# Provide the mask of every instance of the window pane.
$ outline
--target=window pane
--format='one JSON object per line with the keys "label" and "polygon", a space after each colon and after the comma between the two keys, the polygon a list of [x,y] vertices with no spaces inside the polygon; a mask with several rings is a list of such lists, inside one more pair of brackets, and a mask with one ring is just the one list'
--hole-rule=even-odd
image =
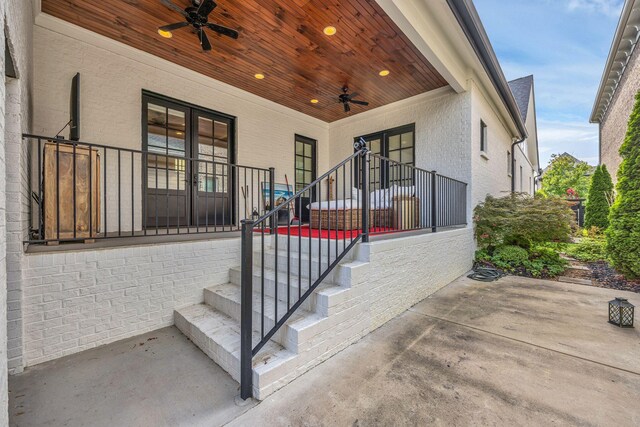
{"label": "window pane", "polygon": [[304,144],[304,155],[307,157],[311,157],[312,155],[312,148],[310,144]]}
{"label": "window pane", "polygon": [[401,162],[404,163],[413,164],[414,159],[413,156],[413,150],[412,148],[409,148],[401,150]]}
{"label": "window pane", "polygon": [[400,151],[391,151],[389,154],[389,158],[392,160],[400,162]]}
{"label": "window pane", "polygon": [[304,168],[309,171],[311,171],[313,170],[312,159],[310,158],[305,158],[304,161]]}
{"label": "window pane", "polygon": [[392,150],[396,150],[400,148],[400,135],[389,136],[389,147],[388,147],[390,151]]}
{"label": "window pane", "polygon": [[296,144],[296,154],[299,155],[304,155],[304,144],[301,142],[297,141]]}
{"label": "window pane", "polygon": [[304,179],[305,179],[304,183],[307,184],[311,183],[312,181],[312,174],[309,170],[309,172],[305,172]]}
{"label": "window pane", "polygon": [[413,132],[409,132],[401,135],[401,147],[404,148],[413,147]]}
{"label": "window pane", "polygon": [[297,156],[296,157],[296,166],[294,166],[298,169],[303,169],[305,164],[305,160],[303,157]]}
{"label": "window pane", "polygon": [[369,144],[370,150],[375,154],[381,154],[380,139],[376,139],[369,142]]}

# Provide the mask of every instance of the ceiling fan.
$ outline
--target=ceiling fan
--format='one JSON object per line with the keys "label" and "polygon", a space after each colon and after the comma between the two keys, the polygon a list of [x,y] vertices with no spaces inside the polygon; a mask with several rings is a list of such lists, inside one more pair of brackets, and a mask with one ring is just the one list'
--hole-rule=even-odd
{"label": "ceiling fan", "polygon": [[211,51],[211,44],[205,32],[205,28],[220,34],[237,40],[239,34],[237,31],[217,24],[208,22],[208,15],[217,7],[217,3],[213,0],[191,0],[191,5],[183,9],[169,0],[159,0],[167,7],[181,14],[186,20],[186,21],[165,25],[158,28],[158,31],[170,34],[171,31],[191,25],[195,30],[200,42],[201,46],[204,51]]}
{"label": "ceiling fan", "polygon": [[350,104],[355,104],[364,106],[368,106],[370,104],[367,102],[354,99],[358,96],[357,92],[351,93],[353,94],[348,94],[349,89],[346,85],[342,89],[343,93],[339,95],[338,99],[341,104],[342,102],[345,112],[349,112],[351,109]]}

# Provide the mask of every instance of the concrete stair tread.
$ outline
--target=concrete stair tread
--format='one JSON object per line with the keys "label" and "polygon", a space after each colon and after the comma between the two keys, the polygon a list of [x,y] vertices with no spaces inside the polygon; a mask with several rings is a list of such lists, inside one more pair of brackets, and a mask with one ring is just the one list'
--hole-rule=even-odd
{"label": "concrete stair tread", "polygon": [[[240,326],[238,322],[213,308],[205,304],[197,304],[176,310],[185,320],[205,334],[208,338],[212,340],[239,361],[240,357]],[[264,372],[289,360],[297,355],[270,339],[254,358],[253,363],[254,370]],[[260,339],[260,334],[254,331],[252,339],[254,346]]]}
{"label": "concrete stair tread", "polygon": [[[239,305],[241,302],[241,287],[235,284],[229,283],[227,284],[217,285],[206,288],[204,292],[213,292],[226,299],[230,300]],[[305,324],[314,323],[322,319],[323,317],[315,313],[299,308],[298,308],[290,318],[287,323],[290,327],[300,326]],[[275,311],[276,299],[266,295],[264,297],[264,313],[265,317],[275,322]],[[259,293],[253,292],[253,309],[256,314],[261,313],[262,307],[262,302]],[[278,319],[281,319],[283,315],[287,312],[287,303],[279,299],[277,303],[278,311]],[[293,305],[297,299],[297,292],[294,296],[292,292],[291,299],[291,305]],[[304,320],[304,322],[299,321]]]}
{"label": "concrete stair tread", "polygon": [[[303,291],[308,289],[309,281],[308,277],[300,277],[296,274],[298,273],[297,265],[295,269],[291,268],[290,285],[291,287],[297,289],[299,285],[300,281],[302,281],[302,287]],[[327,277],[316,289],[316,291],[322,291],[333,287],[342,288],[340,285],[334,283]],[[272,268],[265,267],[264,272],[264,277],[266,280],[275,281],[276,271]],[[241,267],[235,267],[230,269],[230,273],[232,277],[237,277],[239,286],[239,279],[241,276]],[[287,279],[286,272],[279,271],[278,274],[278,283],[286,285]],[[261,278],[260,271],[256,269],[254,269],[253,279],[255,288],[256,283],[260,283]],[[233,280],[232,283],[236,283]]]}

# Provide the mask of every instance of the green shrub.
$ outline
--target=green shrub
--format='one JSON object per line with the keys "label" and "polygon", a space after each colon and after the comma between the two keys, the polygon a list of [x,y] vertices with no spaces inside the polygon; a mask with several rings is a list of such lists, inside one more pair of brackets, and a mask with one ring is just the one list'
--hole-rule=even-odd
{"label": "green shrub", "polygon": [[596,227],[603,230],[607,228],[609,224],[609,218],[610,202],[612,198],[613,190],[613,184],[609,173],[606,168],[606,164],[597,167],[592,177],[588,195],[588,199],[586,204],[585,221],[585,228],[589,228]]}
{"label": "green shrub", "polygon": [[514,268],[523,265],[529,258],[529,254],[526,249],[524,249],[518,246],[510,245],[500,247],[496,250],[491,260],[498,266],[505,266],[502,268]]}
{"label": "green shrub", "polygon": [[488,250],[482,249],[476,251],[476,261],[490,264],[499,269],[520,275],[536,277],[554,277],[563,272],[566,268],[567,262],[560,258],[559,254],[555,250],[545,246],[538,246],[534,248],[529,252],[523,248],[512,245],[497,247],[492,256]]}
{"label": "green shrub", "polygon": [[531,197],[526,194],[513,194],[499,198],[489,196],[474,209],[475,234],[479,247],[491,251],[501,246],[508,245],[515,245],[527,249],[534,245],[550,241],[569,241],[572,229],[575,223],[575,216],[565,200],[554,197]]}
{"label": "green shrub", "polygon": [[616,188],[617,198],[611,209],[609,220],[610,224],[606,233],[608,254],[614,266],[621,272],[631,278],[640,277],[640,92],[636,96],[636,102],[629,121],[625,139],[619,151],[622,158],[622,162],[618,171]]}
{"label": "green shrub", "polygon": [[595,238],[583,238],[580,242],[568,245],[564,248],[564,252],[568,255],[578,260],[586,262],[592,262],[605,260],[607,259],[606,242],[603,237],[599,237]]}

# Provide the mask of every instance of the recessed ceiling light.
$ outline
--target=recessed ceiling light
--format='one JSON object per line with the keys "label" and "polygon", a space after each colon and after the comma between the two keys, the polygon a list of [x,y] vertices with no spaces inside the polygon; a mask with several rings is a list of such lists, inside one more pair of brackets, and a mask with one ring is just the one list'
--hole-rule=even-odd
{"label": "recessed ceiling light", "polygon": [[313,104],[316,104],[320,101],[317,99],[312,99],[309,101]]}
{"label": "recessed ceiling light", "polygon": [[385,77],[383,76],[388,76],[390,73],[390,71],[386,69],[385,70],[381,70],[379,73],[380,76]]}
{"label": "recessed ceiling light", "polygon": [[323,31],[325,35],[331,36],[336,34],[337,30],[334,26],[328,26],[324,28]]}
{"label": "recessed ceiling light", "polygon": [[265,75],[260,73],[258,73],[254,75],[255,78],[259,80],[261,80],[265,78]]}
{"label": "recessed ceiling light", "polygon": [[163,37],[166,38],[172,38],[172,34],[170,31],[166,31],[161,29],[158,29],[158,34]]}

